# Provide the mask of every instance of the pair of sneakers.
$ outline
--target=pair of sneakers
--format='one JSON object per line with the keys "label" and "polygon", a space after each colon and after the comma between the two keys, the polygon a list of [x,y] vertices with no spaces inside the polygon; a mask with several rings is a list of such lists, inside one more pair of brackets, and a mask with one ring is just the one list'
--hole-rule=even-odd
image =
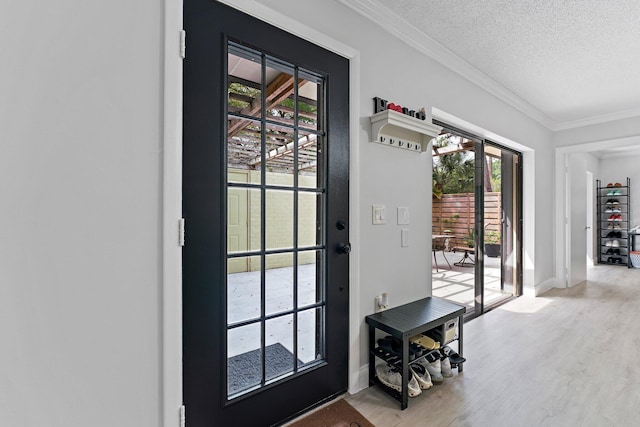
{"label": "pair of sneakers", "polygon": [[426,355],[424,359],[418,361],[417,363],[424,362],[434,384],[439,384],[443,382],[444,378],[449,378],[453,376],[452,365],[453,364],[457,365],[465,362],[467,360],[447,346],[443,346],[438,351],[433,351]]}
{"label": "pair of sneakers", "polygon": [[[418,361],[410,367],[411,378],[408,383],[408,393],[409,397],[415,397],[421,394],[423,389],[429,389],[432,385],[429,376],[429,374],[426,370],[422,371],[422,366],[417,366]],[[381,383],[399,392],[402,390],[402,375],[398,368],[388,364],[382,364],[377,366],[376,367],[376,374]]]}

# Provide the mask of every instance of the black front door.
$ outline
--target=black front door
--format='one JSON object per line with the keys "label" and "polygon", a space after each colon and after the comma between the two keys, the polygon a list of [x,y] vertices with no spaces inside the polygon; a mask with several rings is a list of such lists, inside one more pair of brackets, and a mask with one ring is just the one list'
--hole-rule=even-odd
{"label": "black front door", "polygon": [[213,0],[185,0],[184,11],[188,50],[184,65],[184,126],[183,203],[186,231],[183,259],[183,340],[184,397],[188,426],[256,426],[276,424],[347,390],[348,371],[348,187],[349,161],[348,120],[348,60]]}

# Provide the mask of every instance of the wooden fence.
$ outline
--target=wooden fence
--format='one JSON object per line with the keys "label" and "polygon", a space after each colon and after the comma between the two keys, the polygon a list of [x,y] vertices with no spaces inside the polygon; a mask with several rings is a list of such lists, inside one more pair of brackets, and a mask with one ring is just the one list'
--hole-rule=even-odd
{"label": "wooden fence", "polygon": [[[466,245],[465,241],[474,228],[474,193],[462,193],[460,194],[446,194],[440,199],[432,198],[432,234],[450,234],[454,237],[449,247],[456,246]],[[500,218],[501,196],[501,192],[485,192],[485,206],[484,221],[485,231],[495,231],[499,233],[500,229]]]}

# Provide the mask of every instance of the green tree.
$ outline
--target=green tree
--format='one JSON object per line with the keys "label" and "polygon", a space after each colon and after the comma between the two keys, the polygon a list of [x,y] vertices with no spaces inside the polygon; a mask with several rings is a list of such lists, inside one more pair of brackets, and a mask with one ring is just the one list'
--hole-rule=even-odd
{"label": "green tree", "polygon": [[452,148],[456,150],[446,154],[433,156],[433,177],[432,192],[435,197],[440,198],[445,194],[468,193],[473,193],[474,189],[474,152],[465,150],[461,148],[463,144],[466,140],[460,137],[448,134],[437,137],[433,143],[434,149],[448,149]]}

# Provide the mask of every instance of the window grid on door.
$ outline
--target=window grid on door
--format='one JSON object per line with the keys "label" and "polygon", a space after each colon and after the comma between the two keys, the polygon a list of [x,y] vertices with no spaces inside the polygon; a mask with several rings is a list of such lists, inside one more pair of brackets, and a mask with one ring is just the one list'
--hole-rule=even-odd
{"label": "window grid on door", "polygon": [[[326,241],[326,217],[325,166],[326,162],[324,108],[324,78],[317,74],[234,42],[228,42],[228,54],[260,65],[259,86],[240,76],[232,75],[232,70],[228,70],[226,86],[238,82],[251,85],[251,94],[259,94],[259,109],[255,103],[256,99],[246,102],[251,97],[237,92],[235,98],[249,105],[242,109],[231,109],[227,100],[226,122],[227,172],[233,164],[231,159],[238,147],[230,148],[231,135],[245,124],[254,134],[259,133],[260,143],[259,155],[241,166],[251,166],[247,172],[249,177],[245,183],[227,178],[227,193],[237,191],[250,202],[259,197],[259,248],[251,241],[245,249],[227,250],[227,267],[235,261],[247,266],[248,271],[259,269],[260,278],[259,297],[259,312],[239,318],[231,316],[227,305],[227,353],[229,361],[229,342],[240,331],[251,331],[254,337],[259,328],[259,381],[238,390],[227,390],[228,400],[250,393],[322,362],[325,354],[324,343]],[[291,350],[293,363],[290,369],[279,375],[270,375],[267,371],[267,335],[271,329],[282,328],[283,322],[291,323],[292,337]],[[267,306],[267,296],[272,278],[267,276],[271,259],[290,259],[291,304],[279,309]],[[268,239],[278,232],[271,226],[269,216],[272,209],[270,202],[277,197],[291,203],[291,241]],[[315,358],[301,364],[299,358],[299,319],[306,325],[314,325]],[[315,298],[305,300],[299,293],[301,259],[315,261]],[[315,208],[315,240],[301,242],[300,223],[301,203],[307,203]],[[316,88],[316,124],[302,116],[311,115],[300,111],[300,105],[305,103],[299,92],[304,83]],[[286,97],[287,102],[275,105],[273,99],[278,91],[272,84],[279,79],[285,81],[291,80],[291,95]],[[269,165],[271,160],[277,169],[290,167],[291,183],[275,179]],[[300,178],[307,168],[315,171],[315,184],[307,177],[302,183]],[[291,120],[267,115],[280,107]],[[270,137],[284,140],[281,146],[270,144]],[[239,137],[234,137],[239,145],[250,144]],[[227,365],[226,383],[232,375]],[[225,289],[229,293],[229,272]],[[278,71],[282,72],[273,80],[272,74]],[[256,171],[259,164],[259,179]]]}

